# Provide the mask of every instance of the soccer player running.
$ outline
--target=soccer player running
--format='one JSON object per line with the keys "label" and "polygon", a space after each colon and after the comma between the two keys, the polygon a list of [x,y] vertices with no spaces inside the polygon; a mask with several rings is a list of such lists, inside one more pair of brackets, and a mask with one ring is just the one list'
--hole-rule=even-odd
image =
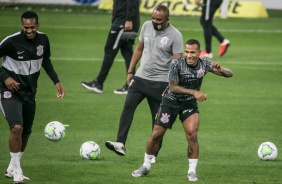
{"label": "soccer player running", "polygon": [[189,181],[197,181],[198,179],[196,175],[196,168],[198,160],[199,150],[197,135],[197,133],[199,126],[199,113],[197,101],[202,102],[206,100],[207,96],[206,94],[200,91],[200,89],[204,76],[209,72],[225,77],[232,77],[233,73],[230,69],[222,67],[220,64],[204,59],[200,59],[199,56],[201,52],[200,48],[200,44],[197,40],[191,39],[186,42],[185,49],[185,56],[176,59],[171,63],[168,77],[169,81],[169,84],[164,93],[152,133],[147,142],[143,165],[138,169],[132,172],[132,176],[139,177],[146,175],[150,172],[151,166],[151,161],[158,148],[159,142],[165,134],[168,127],[170,130],[178,115],[182,123],[188,144],[187,154],[189,163],[188,175],[187,176]]}
{"label": "soccer player running", "polygon": [[[169,11],[167,7],[163,5],[156,6],[152,13],[152,21],[146,21],[142,26],[139,38],[139,42],[133,54],[128,73],[127,79],[130,84],[128,92],[120,119],[118,133],[116,142],[108,141],[105,143],[106,147],[119,155],[125,155],[125,145],[130,127],[133,119],[134,113],[138,105],[146,98],[150,107],[152,122],[152,128],[161,100],[161,96],[167,85],[167,77],[169,69],[169,66],[173,58],[178,58],[182,56],[183,50],[183,41],[182,34],[174,27],[169,22]],[[141,58],[140,66],[134,76],[134,69],[140,59]],[[161,144],[160,142],[159,148],[160,150]]]}
{"label": "soccer player running", "polygon": [[21,158],[27,145],[29,137],[32,131],[32,127],[34,119],[36,107],[36,102],[35,97],[37,89],[37,81],[40,74],[41,65],[42,66],[54,84],[58,91],[57,98],[64,98],[64,89],[60,82],[57,74],[54,69],[50,59],[50,45],[48,37],[44,33],[38,32],[39,24],[38,15],[34,12],[28,11],[23,13],[21,17],[22,31],[13,34],[5,38],[0,44],[0,57],[2,57],[2,67],[0,67],[0,107],[10,127],[9,146],[11,158],[10,163],[5,174],[6,178],[13,178],[13,183],[21,183],[25,180],[29,180],[29,178],[24,176],[20,163]]}

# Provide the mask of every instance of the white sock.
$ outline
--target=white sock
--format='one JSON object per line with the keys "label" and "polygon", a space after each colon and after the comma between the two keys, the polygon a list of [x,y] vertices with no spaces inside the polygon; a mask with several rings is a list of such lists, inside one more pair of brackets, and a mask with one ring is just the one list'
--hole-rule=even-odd
{"label": "white sock", "polygon": [[[10,152],[11,158],[8,168],[7,167],[7,172],[12,172],[13,170],[12,157],[12,152]],[[19,158],[20,160],[24,152],[20,152]]]}
{"label": "white sock", "polygon": [[11,164],[12,170],[21,170],[20,161],[20,156],[21,152],[14,153],[10,152],[11,156],[11,159],[9,167],[10,167]]}
{"label": "white sock", "polygon": [[196,173],[196,170],[198,159],[188,159],[189,163],[189,166],[188,173],[192,172]]}
{"label": "white sock", "polygon": [[230,43],[230,41],[226,39],[224,39],[222,43],[221,44],[221,45],[225,45]]}
{"label": "white sock", "polygon": [[145,166],[149,171],[151,167],[151,161],[154,156],[155,155],[150,155],[146,153],[145,153],[143,166]]}

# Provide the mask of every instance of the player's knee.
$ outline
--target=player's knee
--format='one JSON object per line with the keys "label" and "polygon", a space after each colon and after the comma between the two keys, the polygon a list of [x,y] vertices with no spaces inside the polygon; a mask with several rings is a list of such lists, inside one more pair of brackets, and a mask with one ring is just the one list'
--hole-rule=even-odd
{"label": "player's knee", "polygon": [[188,141],[197,142],[197,130],[195,129],[191,130],[186,132],[186,136]]}
{"label": "player's knee", "polygon": [[11,133],[16,134],[21,134],[23,130],[22,124],[18,123],[15,123],[11,125],[10,128]]}
{"label": "player's knee", "polygon": [[160,142],[162,140],[163,134],[159,133],[160,132],[153,131],[151,138],[152,141],[155,142]]}

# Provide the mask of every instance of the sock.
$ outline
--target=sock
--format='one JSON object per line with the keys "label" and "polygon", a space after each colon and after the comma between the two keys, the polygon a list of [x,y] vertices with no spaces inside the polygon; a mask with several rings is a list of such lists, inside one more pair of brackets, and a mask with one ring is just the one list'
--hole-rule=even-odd
{"label": "sock", "polygon": [[188,173],[192,172],[196,173],[196,168],[198,160],[199,159],[188,159],[189,162],[189,166]]}
{"label": "sock", "polygon": [[[12,159],[12,154],[11,156],[11,159],[9,165],[7,169],[7,172],[12,172],[13,170]],[[24,152],[20,152],[19,158],[20,160]],[[11,154],[13,153],[10,152],[10,154]]]}
{"label": "sock", "polygon": [[145,166],[149,171],[151,166],[151,161],[154,155],[150,155],[146,153],[145,153],[143,166]]}
{"label": "sock", "polygon": [[13,170],[17,170],[21,169],[20,162],[20,158],[21,152],[14,153],[10,152],[11,155],[11,159],[9,167],[13,168],[11,169]]}

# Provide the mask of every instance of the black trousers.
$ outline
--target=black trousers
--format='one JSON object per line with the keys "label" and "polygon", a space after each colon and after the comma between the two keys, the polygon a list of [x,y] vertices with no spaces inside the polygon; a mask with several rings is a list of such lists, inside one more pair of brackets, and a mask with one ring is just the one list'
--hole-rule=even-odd
{"label": "black trousers", "polygon": [[[128,133],[133,119],[134,113],[138,105],[146,98],[151,111],[152,127],[153,128],[155,120],[161,101],[163,91],[164,91],[168,84],[167,82],[162,82],[152,81],[140,78],[135,76],[133,79],[134,80],[130,86],[126,98],[122,113],[120,118],[119,127],[117,138],[117,141],[122,143],[125,144],[127,139]],[[162,145],[162,141],[161,141],[159,146],[159,150],[160,150]],[[145,123],[142,120],[138,123]],[[157,156],[158,152],[157,154],[154,156]]]}
{"label": "black trousers", "polygon": [[202,8],[202,13],[200,18],[200,22],[203,28],[204,33],[205,45],[205,49],[207,53],[213,52],[212,51],[212,36],[215,36],[220,43],[222,43],[224,39],[224,38],[221,34],[213,24],[213,18],[216,11],[220,6],[222,2],[222,0],[206,0],[204,1],[204,5]]}
{"label": "black trousers", "polygon": [[113,64],[115,58],[118,53],[119,49],[125,61],[126,69],[125,73],[127,73],[130,63],[133,52],[134,39],[121,39],[115,49],[113,49],[115,43],[119,32],[121,28],[121,27],[116,25],[112,25],[110,30],[108,34],[107,40],[104,49],[104,56],[101,68],[99,73],[96,79],[98,83],[103,84],[106,79],[111,68]]}

